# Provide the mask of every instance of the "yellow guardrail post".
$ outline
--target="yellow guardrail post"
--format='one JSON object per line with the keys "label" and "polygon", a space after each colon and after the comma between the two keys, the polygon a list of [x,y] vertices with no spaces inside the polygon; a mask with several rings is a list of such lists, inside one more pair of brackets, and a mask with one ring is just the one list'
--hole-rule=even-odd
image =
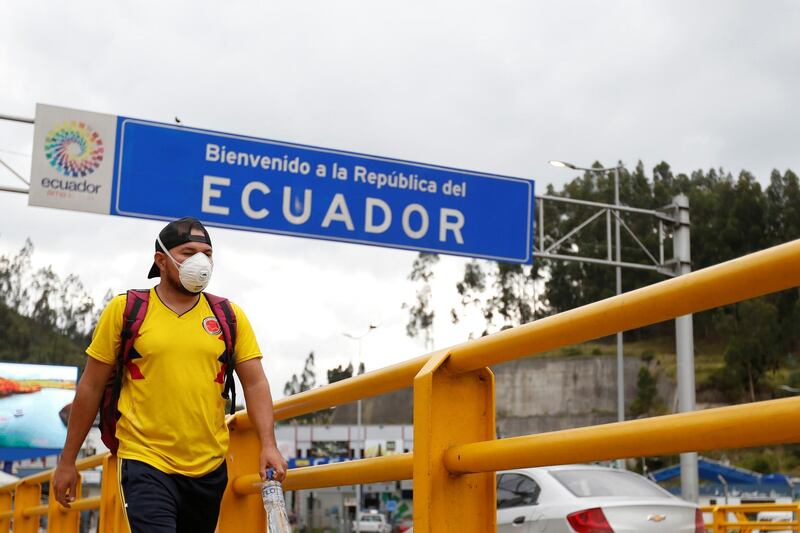
{"label": "yellow guardrail post", "polygon": [[[260,441],[256,432],[250,428],[239,428],[239,419],[234,417],[229,419],[230,441],[226,457],[228,476],[228,483],[221,504],[218,525],[218,533],[229,533],[256,532],[265,531],[266,517],[259,491],[246,493],[235,490],[234,483],[238,477],[258,472],[260,452],[261,448]],[[257,485],[261,480],[256,476],[250,485]]]}
{"label": "yellow guardrail post", "polygon": [[712,512],[713,533],[727,533],[727,527],[724,525],[727,521],[727,511],[724,509],[719,507],[715,507]]}
{"label": "yellow guardrail post", "polygon": [[39,481],[29,483],[24,480],[17,484],[15,492],[14,505],[14,533],[39,533],[40,516],[36,515],[32,516],[26,516],[25,510],[39,506],[41,501],[41,485]]}
{"label": "yellow guardrail post", "polygon": [[0,488],[0,533],[10,533],[11,519],[13,515],[12,507],[13,501],[12,491],[6,487]]}
{"label": "yellow guardrail post", "polygon": [[461,374],[451,373],[446,366],[449,358],[449,352],[440,352],[433,355],[414,379],[414,458],[413,469],[414,491],[414,530],[418,533],[437,533],[450,532],[465,533],[494,531],[496,527],[496,492],[494,472],[466,475],[453,475],[445,468],[443,460],[445,451],[451,446],[477,441],[495,439],[494,375],[487,367]]}
{"label": "yellow guardrail post", "polygon": [[107,453],[103,460],[103,464],[101,483],[100,508],[98,528],[98,533],[128,533],[127,523],[125,519],[119,487],[118,472],[117,464],[118,460],[116,456]]}
{"label": "yellow guardrail post", "polygon": [[12,487],[7,486],[5,487],[0,487],[0,533],[8,533],[11,529],[11,519],[14,515],[14,511],[12,511],[12,507],[14,500]]}
{"label": "yellow guardrail post", "polygon": [[[729,504],[700,507],[703,512],[712,514],[712,522],[706,525],[707,530],[710,529],[714,533],[726,533],[732,531],[739,533],[751,533],[755,531],[765,532],[770,531],[800,531],[800,523],[797,519],[797,513],[800,509],[800,504],[794,503],[757,503],[755,504]],[[794,514],[791,520],[758,520],[757,515],[762,512],[790,512]]]}
{"label": "yellow guardrail post", "polygon": [[[52,477],[51,475],[49,486],[48,510],[47,515],[47,531],[55,533],[78,533],[80,525],[80,513],[74,510],[70,510],[63,508],[56,500],[53,489]],[[75,495],[74,496],[76,500],[81,498],[82,490],[82,477],[79,471]]]}
{"label": "yellow guardrail post", "polygon": [[[742,512],[735,512],[734,514],[738,522],[742,525],[747,524],[745,523],[750,523],[750,519],[747,514],[748,513]],[[752,527],[742,527],[738,533],[752,533]]]}

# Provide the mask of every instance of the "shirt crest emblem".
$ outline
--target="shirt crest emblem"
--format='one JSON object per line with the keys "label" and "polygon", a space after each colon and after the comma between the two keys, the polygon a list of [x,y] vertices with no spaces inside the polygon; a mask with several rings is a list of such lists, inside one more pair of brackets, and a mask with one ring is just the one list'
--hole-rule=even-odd
{"label": "shirt crest emblem", "polygon": [[212,317],[207,317],[202,320],[202,325],[204,329],[208,334],[213,335],[218,335],[222,333],[220,325],[216,317],[210,316]]}

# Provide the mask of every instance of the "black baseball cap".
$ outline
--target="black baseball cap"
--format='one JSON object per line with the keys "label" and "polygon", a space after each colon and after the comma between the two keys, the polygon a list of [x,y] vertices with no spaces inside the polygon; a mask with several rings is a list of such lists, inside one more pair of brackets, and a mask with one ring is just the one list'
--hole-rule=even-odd
{"label": "black baseball cap", "polygon": [[[164,252],[182,244],[189,242],[198,242],[205,243],[211,246],[211,241],[208,232],[200,221],[193,217],[185,217],[171,222],[164,227],[159,234],[159,238],[167,250],[163,250],[159,244],[158,239],[155,242],[155,250]],[[160,277],[160,271],[154,262],[148,274],[148,278]],[[203,235],[192,234],[193,229],[202,231]]]}

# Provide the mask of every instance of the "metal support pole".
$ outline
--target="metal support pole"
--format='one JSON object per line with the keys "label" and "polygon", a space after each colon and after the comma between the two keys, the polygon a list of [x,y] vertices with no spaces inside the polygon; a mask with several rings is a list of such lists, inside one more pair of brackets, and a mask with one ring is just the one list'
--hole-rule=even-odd
{"label": "metal support pole", "polygon": [[[618,421],[625,421],[625,394],[623,332],[618,332],[616,336],[617,352],[617,401]],[[615,234],[616,240],[616,262],[621,263],[621,248],[620,213],[617,209],[616,214]],[[616,207],[620,205],[619,188],[619,168],[614,168],[615,193],[614,202]],[[621,295],[622,289],[621,266],[616,266],[616,294]]]}
{"label": "metal support pole", "polygon": [[[364,457],[364,452],[365,442],[362,424],[362,401],[360,398],[357,402],[357,419],[358,437],[360,444],[359,460]],[[356,485],[356,533],[361,533],[361,526],[360,515],[362,507],[362,486],[360,483]],[[362,337],[358,337],[358,352],[359,366],[362,360]]]}
{"label": "metal support pole", "polygon": [[[678,408],[679,412],[695,411],[695,375],[692,315],[684,315],[675,319],[677,367]],[[681,194],[674,198],[676,226],[674,232],[673,244],[674,248],[674,257],[677,262],[677,275],[690,274],[691,267],[689,200],[685,195]],[[697,461],[698,457],[696,453],[685,453],[680,456],[681,474],[681,488],[682,496],[685,500],[697,502],[699,494],[698,489],[699,485]]]}
{"label": "metal support pole", "polygon": [[[360,398],[357,402],[357,426],[359,435],[358,438],[361,444],[360,446],[359,459],[363,458],[364,444],[362,421],[362,401]],[[361,533],[360,520],[360,516],[362,505],[361,499],[362,488],[362,484],[356,484],[356,509],[355,514],[356,532]],[[359,341],[359,353],[360,351],[360,339]]]}
{"label": "metal support pole", "polygon": [[4,114],[0,113],[0,120],[3,120],[31,124],[35,124],[35,119],[26,117],[20,117],[20,116]]}
{"label": "metal support pole", "polygon": [[538,209],[539,209],[538,216],[539,214],[539,250],[543,250],[545,245],[544,236],[544,199],[539,199]]}
{"label": "metal support pole", "polygon": [[[358,398],[357,405],[357,427],[358,435],[357,440],[360,444],[360,452],[357,459],[362,459],[363,457],[365,439],[362,424],[362,400]],[[342,333],[345,337],[358,342],[358,365],[363,361],[362,356],[362,341],[369,333],[378,327],[374,325],[370,324],[366,332],[359,336],[355,336],[349,333]],[[359,517],[362,505],[362,488],[361,484],[356,484],[356,497],[355,522],[356,526],[355,531],[358,533],[361,531]],[[357,372],[358,367],[353,370]]]}
{"label": "metal support pole", "polygon": [[24,194],[29,194],[29,190],[15,187],[0,186],[0,192],[8,192]]}
{"label": "metal support pole", "polygon": [[6,163],[1,159],[0,160],[0,164],[4,167],[16,177],[28,186],[30,186],[30,182],[20,175],[16,170]]}

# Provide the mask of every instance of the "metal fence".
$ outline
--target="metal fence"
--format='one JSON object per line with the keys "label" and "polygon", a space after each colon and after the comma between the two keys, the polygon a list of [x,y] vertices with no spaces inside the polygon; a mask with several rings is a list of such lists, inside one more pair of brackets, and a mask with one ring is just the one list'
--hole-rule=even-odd
{"label": "metal fence", "polygon": [[[275,402],[276,421],[413,386],[415,452],[291,470],[283,486],[288,490],[414,479],[414,528],[416,532],[486,532],[495,530],[495,474],[496,470],[788,443],[800,441],[800,398],[790,398],[498,440],[495,436],[494,378],[489,366],[740,301],[800,285],[800,241],[795,241],[427,355]],[[42,506],[41,484],[51,476],[51,471],[21,480],[18,484],[0,488],[0,533],[8,531],[13,518],[15,533],[38,532],[40,515],[48,515],[48,531],[72,532],[78,529],[78,509],[101,508],[100,532],[126,531],[119,504],[115,459],[105,456],[84,460],[80,469],[103,464],[104,472],[100,498],[78,499],[68,512],[53,501]],[[227,458],[230,481],[221,505],[219,533],[265,531],[265,517],[259,494],[258,458],[261,444],[245,411],[228,419],[231,437]]]}
{"label": "metal fence", "polygon": [[717,505],[702,507],[703,513],[711,515],[711,522],[706,521],[706,528],[713,533],[727,533],[733,531],[741,533],[757,533],[771,531],[800,531],[800,523],[797,518],[800,511],[800,504],[792,503],[790,504],[751,504],[729,505]]}

